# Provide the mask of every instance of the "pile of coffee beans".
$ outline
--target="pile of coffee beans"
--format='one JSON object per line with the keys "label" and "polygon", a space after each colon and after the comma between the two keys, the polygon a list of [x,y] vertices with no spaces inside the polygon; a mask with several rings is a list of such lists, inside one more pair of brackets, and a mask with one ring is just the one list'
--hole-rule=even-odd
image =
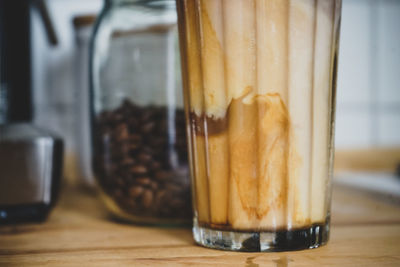
{"label": "pile of coffee beans", "polygon": [[142,107],[134,104],[126,99],[118,109],[101,112],[94,123],[94,169],[96,177],[105,192],[126,212],[136,216],[141,216],[172,219],[191,219],[192,215],[189,174],[188,168],[184,110],[178,109],[168,109],[167,107],[151,106]]}

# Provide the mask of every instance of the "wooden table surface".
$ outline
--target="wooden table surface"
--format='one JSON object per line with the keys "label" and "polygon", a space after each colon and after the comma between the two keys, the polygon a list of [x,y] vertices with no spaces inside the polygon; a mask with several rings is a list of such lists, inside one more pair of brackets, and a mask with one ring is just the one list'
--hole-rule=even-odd
{"label": "wooden table surface", "polygon": [[400,266],[400,203],[341,186],[335,185],[333,198],[331,239],[327,246],[311,250],[291,252],[269,253],[249,253],[227,252],[203,248],[195,245],[189,228],[160,228],[124,224],[112,221],[94,195],[72,190],[63,191],[60,201],[45,223],[37,224],[0,226],[0,266],[166,266],[245,266],[249,267],[266,266],[282,267],[293,266]]}

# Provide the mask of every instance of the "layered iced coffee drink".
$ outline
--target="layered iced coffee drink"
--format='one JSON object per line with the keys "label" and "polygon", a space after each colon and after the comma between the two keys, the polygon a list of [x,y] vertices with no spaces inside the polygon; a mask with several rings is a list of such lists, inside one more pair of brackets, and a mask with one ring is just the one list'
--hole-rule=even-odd
{"label": "layered iced coffee drink", "polygon": [[196,242],[209,247],[234,250],[260,251],[311,248],[326,243],[329,231],[330,181],[332,162],[332,149],[337,43],[341,0],[177,0],[180,32],[184,86],[186,105],[195,215],[194,224],[194,235]]}

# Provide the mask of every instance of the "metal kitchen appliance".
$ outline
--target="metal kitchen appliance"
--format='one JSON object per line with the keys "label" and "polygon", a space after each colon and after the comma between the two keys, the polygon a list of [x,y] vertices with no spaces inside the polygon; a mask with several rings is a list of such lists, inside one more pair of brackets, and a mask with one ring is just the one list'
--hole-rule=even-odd
{"label": "metal kitchen appliance", "polygon": [[53,205],[57,195],[60,180],[63,154],[63,141],[47,131],[36,127],[30,123],[33,115],[31,84],[31,14],[33,10],[37,10],[44,23],[49,41],[53,44],[58,43],[43,0],[25,0],[13,1],[7,0],[0,0],[0,223],[12,223],[24,221],[44,220]]}

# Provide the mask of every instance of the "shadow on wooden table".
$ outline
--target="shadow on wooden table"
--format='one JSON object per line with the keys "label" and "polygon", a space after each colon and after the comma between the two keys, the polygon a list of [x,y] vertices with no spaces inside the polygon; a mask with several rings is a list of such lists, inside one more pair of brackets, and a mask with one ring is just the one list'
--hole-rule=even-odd
{"label": "shadow on wooden table", "polygon": [[[144,232],[148,230],[158,235],[163,235],[165,239],[169,236],[176,241],[183,242],[189,246],[194,244],[194,241],[192,237],[191,224],[181,225],[151,225],[138,223],[134,223],[118,218],[107,211],[104,204],[100,198],[98,192],[95,190],[78,190],[75,188],[65,188],[54,212],[57,213],[62,213],[71,212],[71,218],[74,218],[75,224],[80,217],[82,223],[90,224],[95,223],[111,224],[120,228],[131,229],[129,228],[142,229]],[[61,218],[55,214],[51,219],[55,220]]]}

